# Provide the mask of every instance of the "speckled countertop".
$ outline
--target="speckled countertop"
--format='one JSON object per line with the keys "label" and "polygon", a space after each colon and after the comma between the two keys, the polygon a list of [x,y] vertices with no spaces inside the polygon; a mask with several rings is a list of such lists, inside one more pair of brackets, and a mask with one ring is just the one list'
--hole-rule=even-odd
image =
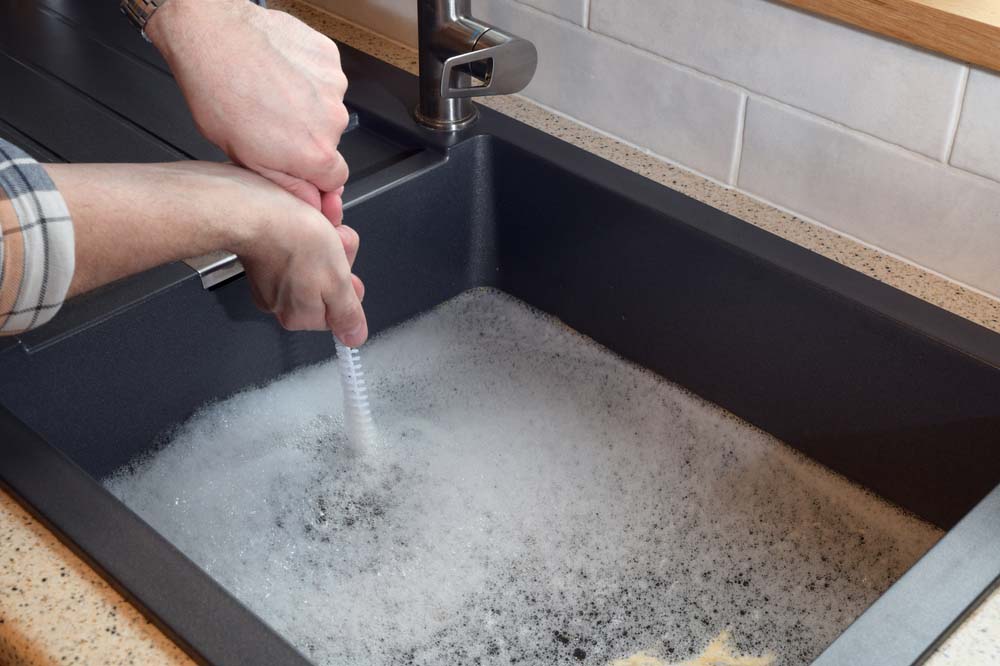
{"label": "speckled countertop", "polygon": [[[139,664],[145,666],[186,666],[194,663],[95,573],[4,492],[0,491],[0,664],[12,666],[44,666],[70,664]],[[488,106],[834,260],[1000,333],[1000,301],[994,300],[817,225],[805,221],[652,156],[519,97],[486,99]],[[926,663],[932,666],[981,666],[1000,663],[1000,591],[989,597]],[[295,0],[271,0],[270,7],[289,11],[329,35],[415,74],[418,65],[414,51]]]}

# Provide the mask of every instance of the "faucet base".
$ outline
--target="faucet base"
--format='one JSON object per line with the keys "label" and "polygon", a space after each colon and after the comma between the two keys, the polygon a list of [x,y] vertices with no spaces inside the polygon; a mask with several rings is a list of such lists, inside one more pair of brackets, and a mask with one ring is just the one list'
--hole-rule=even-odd
{"label": "faucet base", "polygon": [[419,124],[429,129],[437,131],[455,131],[463,129],[475,122],[479,116],[479,111],[475,106],[470,104],[472,112],[464,118],[457,120],[443,120],[439,118],[428,116],[421,112],[419,105],[415,108],[413,113],[414,117]]}

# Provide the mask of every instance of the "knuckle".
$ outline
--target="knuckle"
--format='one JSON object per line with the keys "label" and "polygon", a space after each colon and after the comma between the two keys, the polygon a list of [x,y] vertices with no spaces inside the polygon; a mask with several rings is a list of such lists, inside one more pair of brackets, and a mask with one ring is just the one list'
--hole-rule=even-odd
{"label": "knuckle", "polygon": [[360,320],[363,315],[363,311],[359,302],[355,298],[349,301],[342,301],[332,307],[329,314],[329,323],[333,329],[339,330],[347,328],[351,328]]}
{"label": "knuckle", "polygon": [[365,294],[365,287],[364,283],[361,279],[354,276],[352,280],[355,292],[359,300],[363,303],[364,298]]}
{"label": "knuckle", "polygon": [[317,317],[308,312],[299,310],[279,314],[279,321],[286,330],[293,331],[310,330],[323,327],[324,323],[321,317]]}
{"label": "knuckle", "polygon": [[360,238],[357,232],[351,228],[344,225],[340,227],[343,230],[338,233],[341,233],[344,246],[346,250],[357,251],[360,245]]}
{"label": "knuckle", "polygon": [[346,130],[350,120],[350,115],[345,105],[338,100],[331,115],[331,119],[334,129],[338,136],[342,135]]}
{"label": "knuckle", "polygon": [[317,140],[312,149],[311,161],[320,168],[330,168],[335,166],[340,157],[336,147],[326,140]]}
{"label": "knuckle", "polygon": [[349,179],[350,175],[350,171],[346,161],[341,158],[340,163],[336,168],[336,179],[340,186],[343,186]]}
{"label": "knuckle", "polygon": [[335,289],[338,294],[343,293],[343,284],[350,279],[351,271],[351,267],[344,262],[338,261],[333,270],[333,275],[335,283]]}

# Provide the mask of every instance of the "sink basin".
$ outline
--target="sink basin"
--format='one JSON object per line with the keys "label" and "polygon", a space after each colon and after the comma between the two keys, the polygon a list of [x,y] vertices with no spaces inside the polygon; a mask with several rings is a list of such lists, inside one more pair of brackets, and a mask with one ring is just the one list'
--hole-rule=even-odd
{"label": "sink basin", "polygon": [[[485,108],[475,126],[451,137],[420,129],[410,118],[417,90],[415,77],[343,46],[353,120],[341,146],[354,174],[345,194],[346,218],[364,240],[355,270],[367,284],[366,311],[374,334],[474,287],[496,287],[557,318],[608,348],[717,404],[884,498],[949,531],[946,536],[821,655],[816,665],[915,665],[993,587],[1000,570],[1000,336]],[[212,665],[307,664],[306,659],[101,486],[100,480],[144,451],[201,405],[333,355],[328,333],[287,333],[252,306],[246,280],[238,275],[217,283],[177,262],[106,287],[69,303],[54,323],[0,346],[0,480],[17,497],[193,656]],[[154,54],[105,8],[47,0],[35,6],[16,4],[0,32],[0,78],[19,81],[25,95],[0,97],[0,132],[44,159],[109,160],[220,159],[218,151],[197,136],[176,88]],[[56,115],[68,113],[88,132],[66,132]],[[36,53],[39,34],[58,34],[58,45]],[[69,47],[94,62],[86,68],[61,56]],[[109,70],[132,85],[112,85]]]}

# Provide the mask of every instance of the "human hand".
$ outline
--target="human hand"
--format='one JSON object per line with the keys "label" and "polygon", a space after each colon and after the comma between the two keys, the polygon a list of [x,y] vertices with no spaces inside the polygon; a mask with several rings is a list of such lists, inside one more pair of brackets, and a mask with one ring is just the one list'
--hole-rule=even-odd
{"label": "human hand", "polygon": [[336,44],[287,13],[264,9],[244,0],[170,0],[153,15],[145,32],[162,53],[178,81],[200,131],[238,164],[253,170],[320,211],[335,225],[342,219],[342,188],[348,177],[348,166],[336,148],[349,120],[343,99],[347,86]]}
{"label": "human hand", "polygon": [[333,225],[319,212],[261,176],[235,165],[188,161],[159,164],[52,164],[45,167],[64,199],[74,222],[76,266],[70,293],[77,294],[164,263],[220,250],[234,251],[244,264],[257,306],[274,314],[287,329],[330,329],[348,346],[362,345],[367,336],[367,325],[361,303],[364,285],[350,272],[360,244],[356,233],[346,225]]}
{"label": "human hand", "polygon": [[240,259],[246,271],[255,303],[262,310],[273,313],[284,328],[291,330],[330,330],[348,347],[357,347],[364,343],[368,334],[367,323],[361,303],[364,296],[364,284],[351,272],[359,247],[359,235],[348,226],[339,223],[333,225],[318,211],[255,174],[232,166],[242,173],[232,175],[246,191],[237,195],[236,210],[255,211],[242,239],[230,248]]}

